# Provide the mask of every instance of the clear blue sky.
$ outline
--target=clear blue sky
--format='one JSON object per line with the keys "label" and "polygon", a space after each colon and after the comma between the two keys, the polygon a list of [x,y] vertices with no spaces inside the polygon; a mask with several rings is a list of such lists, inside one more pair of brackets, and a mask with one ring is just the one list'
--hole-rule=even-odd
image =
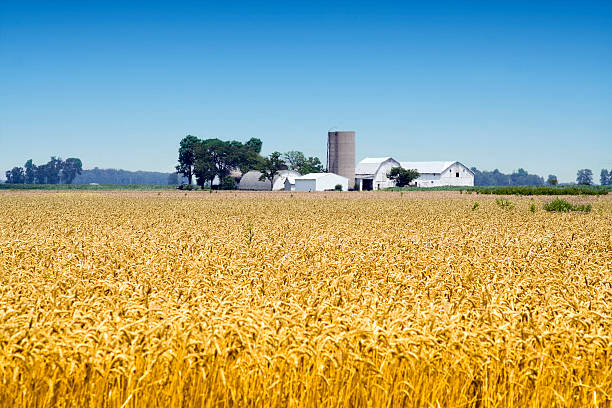
{"label": "clear blue sky", "polygon": [[406,2],[364,1],[161,2],[7,1],[0,4],[0,168],[2,172],[29,159],[45,163],[51,155],[82,157],[85,167],[111,167],[138,170],[171,171],[176,162],[178,141],[185,135],[242,140],[257,136],[263,140],[264,152],[295,150],[325,158],[326,132],[331,128],[357,131],[357,157],[390,155],[404,161],[455,159],[482,169],[511,171],[521,167],[539,175],[557,174],[561,181],[574,181],[577,168],[592,168],[598,181],[600,168],[612,168],[612,1],[534,1]]}

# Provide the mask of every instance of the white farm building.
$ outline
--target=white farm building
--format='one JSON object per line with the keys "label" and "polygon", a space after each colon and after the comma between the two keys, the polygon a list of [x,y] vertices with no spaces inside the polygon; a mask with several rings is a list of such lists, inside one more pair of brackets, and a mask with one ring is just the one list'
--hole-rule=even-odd
{"label": "white farm building", "polygon": [[[260,180],[261,172],[253,170],[248,172],[243,175],[238,186],[238,189],[243,190],[270,190],[270,180]],[[281,170],[274,177],[273,190],[277,191],[285,189],[285,180],[288,178],[293,178],[301,175],[297,171],[289,170]]]}
{"label": "white farm building", "polygon": [[395,186],[395,182],[387,177],[388,172],[394,167],[401,167],[405,169],[414,169],[418,171],[420,175],[414,182],[413,186],[422,187],[457,186],[474,186],[474,174],[468,167],[457,161],[410,162],[400,162],[390,157],[384,157],[382,158],[365,158],[357,165],[355,173],[356,185],[356,189],[361,190],[377,190]]}
{"label": "white farm building", "polygon": [[[349,187],[348,184],[348,178],[332,173],[310,173],[299,177],[295,177],[294,182],[294,191],[319,191],[334,190],[337,184],[342,187],[342,191],[347,191]],[[285,189],[289,186],[290,189],[290,181],[285,183]]]}

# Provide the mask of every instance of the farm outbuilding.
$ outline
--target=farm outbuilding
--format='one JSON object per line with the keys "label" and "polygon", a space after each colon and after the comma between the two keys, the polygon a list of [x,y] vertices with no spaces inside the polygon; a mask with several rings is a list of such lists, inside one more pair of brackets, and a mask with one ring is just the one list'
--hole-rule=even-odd
{"label": "farm outbuilding", "polygon": [[[270,190],[270,180],[260,180],[261,172],[257,171],[249,171],[242,176],[238,188],[241,190]],[[277,191],[285,189],[285,180],[289,177],[295,178],[301,176],[298,172],[291,170],[282,170],[274,177],[273,190]]]}
{"label": "farm outbuilding", "polygon": [[295,179],[295,191],[319,191],[334,190],[338,184],[342,187],[342,191],[347,191],[348,187],[349,179],[345,177],[332,173],[310,173],[296,178]]}

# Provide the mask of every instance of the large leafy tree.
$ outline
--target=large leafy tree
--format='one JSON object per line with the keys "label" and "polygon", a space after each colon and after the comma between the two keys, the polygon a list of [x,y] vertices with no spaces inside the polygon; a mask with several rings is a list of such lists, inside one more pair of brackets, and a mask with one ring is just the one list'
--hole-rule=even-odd
{"label": "large leafy tree", "polygon": [[195,154],[194,175],[195,175],[197,184],[202,188],[208,181],[212,189],[212,184],[216,175],[216,169],[213,148],[208,139],[207,141],[202,141],[195,146]]}
{"label": "large leafy tree", "polygon": [[577,173],[577,177],[576,181],[578,184],[585,185],[592,185],[593,183],[593,177],[592,170],[588,169],[579,169]]}
{"label": "large leafy tree", "polygon": [[387,176],[388,178],[395,181],[396,186],[403,187],[409,185],[413,180],[417,179],[420,175],[416,169],[405,169],[401,167],[392,167]]}
{"label": "large leafy tree", "polygon": [[191,135],[188,135],[180,141],[178,161],[179,163],[176,167],[177,172],[181,174],[187,178],[189,184],[192,184],[193,176],[193,171],[195,163],[195,149],[197,145],[202,142],[195,136]]}
{"label": "large leafy tree", "polygon": [[274,178],[280,170],[287,168],[285,161],[281,157],[281,152],[274,152],[269,156],[263,159],[257,169],[262,173],[259,179],[261,181],[269,180],[270,184],[270,190],[274,189],[273,188]]}
{"label": "large leafy tree", "polygon": [[547,183],[550,185],[556,185],[558,184],[558,180],[556,175],[549,175],[547,179]]}
{"label": "large leafy tree", "polygon": [[77,158],[69,158],[64,161],[62,169],[61,178],[63,183],[67,184],[71,184],[76,177],[82,173],[82,161]]}

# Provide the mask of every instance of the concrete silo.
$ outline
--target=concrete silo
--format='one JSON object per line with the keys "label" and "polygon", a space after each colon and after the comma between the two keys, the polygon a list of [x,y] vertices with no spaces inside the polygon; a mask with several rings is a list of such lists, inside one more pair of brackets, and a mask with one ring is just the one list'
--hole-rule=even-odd
{"label": "concrete silo", "polygon": [[333,132],[328,132],[327,171],[333,173],[340,175],[349,179],[349,186],[352,190],[355,184],[355,131],[335,131]]}

